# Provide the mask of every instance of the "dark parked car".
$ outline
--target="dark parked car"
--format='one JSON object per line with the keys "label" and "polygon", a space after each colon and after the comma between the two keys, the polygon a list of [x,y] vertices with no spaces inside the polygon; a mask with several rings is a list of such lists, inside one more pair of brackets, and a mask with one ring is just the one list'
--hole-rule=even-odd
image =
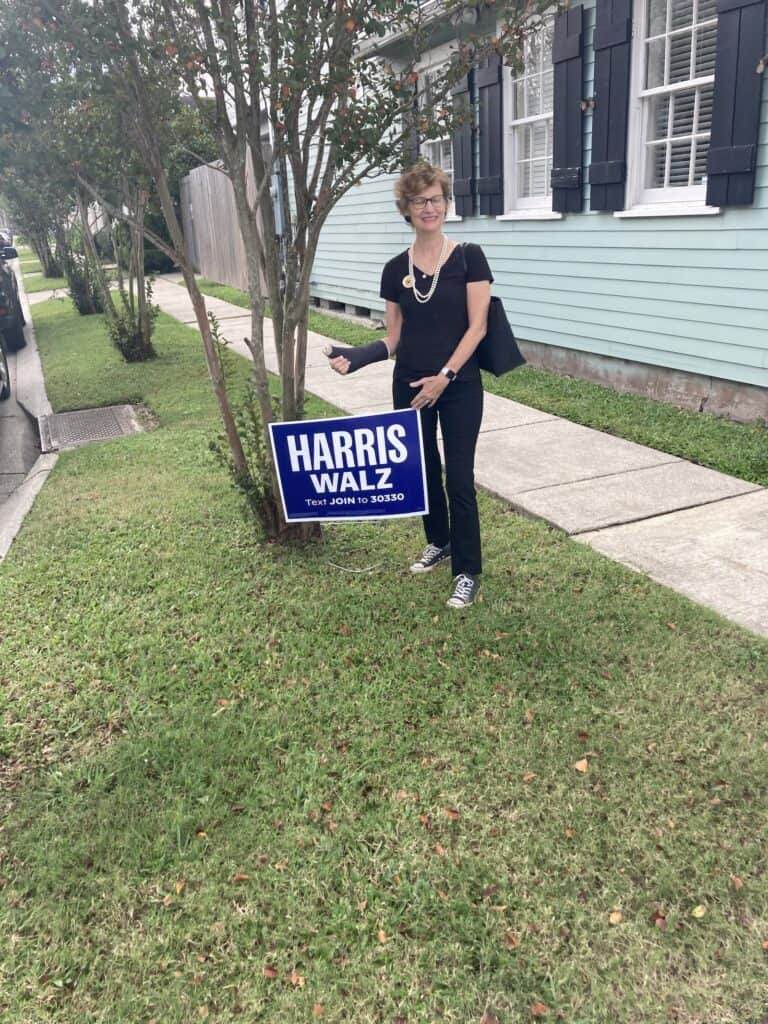
{"label": "dark parked car", "polygon": [[25,321],[18,292],[18,287],[15,275],[12,269],[7,265],[7,261],[17,257],[17,252],[15,248],[8,246],[0,248],[0,330],[4,337],[6,350],[13,352],[25,346],[24,328]]}
{"label": "dark parked car", "polygon": [[10,397],[11,389],[10,373],[5,350],[4,342],[2,334],[0,334],[0,401],[4,400]]}

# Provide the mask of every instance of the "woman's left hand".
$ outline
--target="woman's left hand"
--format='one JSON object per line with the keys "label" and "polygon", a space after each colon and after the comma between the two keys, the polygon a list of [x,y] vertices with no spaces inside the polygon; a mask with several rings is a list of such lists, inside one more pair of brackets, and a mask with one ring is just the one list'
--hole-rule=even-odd
{"label": "woman's left hand", "polygon": [[419,409],[433,406],[440,397],[449,383],[448,378],[441,374],[439,375],[422,378],[411,383],[412,388],[422,387],[410,404],[412,408]]}

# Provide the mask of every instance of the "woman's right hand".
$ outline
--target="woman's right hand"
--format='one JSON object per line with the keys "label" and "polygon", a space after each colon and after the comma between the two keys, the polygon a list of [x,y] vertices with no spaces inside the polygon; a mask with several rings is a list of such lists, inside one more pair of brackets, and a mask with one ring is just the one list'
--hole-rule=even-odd
{"label": "woman's right hand", "polygon": [[329,360],[330,367],[336,372],[342,375],[348,374],[351,363],[345,356],[339,356]]}

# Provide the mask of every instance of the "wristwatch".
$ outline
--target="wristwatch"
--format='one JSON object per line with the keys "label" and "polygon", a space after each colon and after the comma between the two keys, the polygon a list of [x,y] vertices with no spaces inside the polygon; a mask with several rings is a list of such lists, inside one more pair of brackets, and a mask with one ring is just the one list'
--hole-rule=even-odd
{"label": "wristwatch", "polygon": [[446,377],[449,382],[453,381],[457,375],[455,371],[446,366],[445,366],[440,370],[440,374]]}

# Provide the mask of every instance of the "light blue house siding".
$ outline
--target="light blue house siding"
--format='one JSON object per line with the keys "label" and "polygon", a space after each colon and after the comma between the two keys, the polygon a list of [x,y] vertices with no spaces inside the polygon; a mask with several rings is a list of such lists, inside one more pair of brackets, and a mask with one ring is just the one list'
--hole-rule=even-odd
{"label": "light blue house siding", "polygon": [[[562,220],[499,221],[491,217],[472,217],[446,226],[448,235],[482,244],[495,274],[494,292],[502,297],[518,338],[563,351],[619,360],[768,389],[768,89],[763,88],[756,188],[753,206],[724,209],[717,215],[621,219],[609,213],[566,214]],[[378,294],[381,265],[408,245],[412,236],[394,208],[392,177],[380,177],[356,188],[336,207],[324,230],[313,276],[312,296],[380,311],[384,306]],[[585,95],[592,95],[594,9],[585,10]],[[591,115],[584,116],[585,170],[590,163]]]}

